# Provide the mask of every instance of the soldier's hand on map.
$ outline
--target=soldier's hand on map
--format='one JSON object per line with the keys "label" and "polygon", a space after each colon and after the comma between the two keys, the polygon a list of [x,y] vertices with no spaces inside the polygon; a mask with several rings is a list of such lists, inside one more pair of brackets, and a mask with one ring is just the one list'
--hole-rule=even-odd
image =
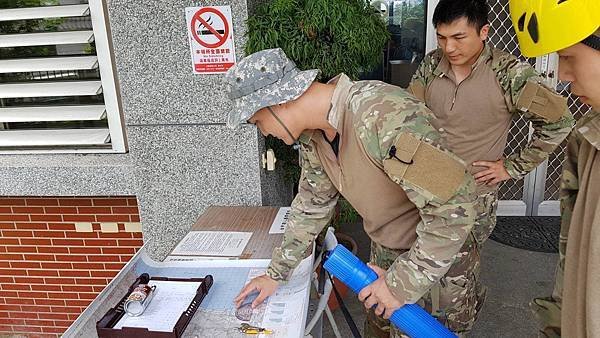
{"label": "soldier's hand on map", "polygon": [[477,161],[473,162],[473,166],[487,167],[487,169],[481,171],[473,175],[478,185],[484,183],[488,185],[494,185],[503,181],[510,179],[511,177],[506,169],[504,165],[504,161],[505,160],[501,159],[497,161]]}
{"label": "soldier's hand on map", "polygon": [[252,279],[249,283],[245,285],[238,295],[234,300],[235,305],[237,309],[241,305],[246,297],[256,291],[260,293],[252,303],[252,308],[254,308],[262,303],[264,300],[275,292],[278,286],[278,282],[267,275],[262,275]]}
{"label": "soldier's hand on map", "polygon": [[374,270],[379,277],[376,281],[363,288],[358,295],[359,300],[364,303],[365,308],[369,309],[375,305],[377,305],[375,309],[375,314],[379,316],[383,315],[383,318],[388,319],[394,311],[404,305],[402,302],[395,298],[385,282],[385,276],[387,272],[376,265],[368,263],[369,267]]}

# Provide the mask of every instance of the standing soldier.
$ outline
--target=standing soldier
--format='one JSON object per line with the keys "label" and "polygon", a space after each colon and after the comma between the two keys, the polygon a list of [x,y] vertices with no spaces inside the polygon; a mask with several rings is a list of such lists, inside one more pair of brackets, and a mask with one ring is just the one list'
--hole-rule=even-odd
{"label": "standing soldier", "polygon": [[[495,227],[498,201],[498,183],[511,178],[521,178],[545,160],[566,137],[570,131],[574,121],[564,98],[542,84],[542,78],[528,63],[517,60],[513,55],[486,44],[489,29],[488,16],[489,8],[485,0],[441,0],[434,11],[433,24],[436,30],[439,48],[428,54],[420,65],[409,86],[409,90],[417,97],[423,100],[436,116],[432,123],[446,140],[449,148],[466,162],[477,183],[476,219],[473,232],[479,247],[483,244]],[[532,123],[534,132],[527,146],[519,152],[503,158],[512,119],[519,114]],[[486,288],[478,284],[477,309],[481,308],[485,298]],[[474,322],[464,323],[463,331],[470,331]],[[478,280],[480,271],[476,268],[475,273]]]}
{"label": "standing soldier", "polygon": [[[378,316],[389,317],[393,311],[405,304],[420,301],[430,311],[432,307],[429,291],[433,288],[439,295],[434,306],[440,308],[445,315],[441,320],[455,332],[461,321],[470,321],[474,311],[473,268],[479,254],[471,230],[474,220],[474,181],[461,160],[445,149],[443,140],[429,122],[433,116],[425,105],[400,88],[378,81],[352,81],[342,73],[325,85],[314,81],[318,70],[299,71],[279,48],[256,52],[242,60],[225,75],[233,105],[228,121],[230,128],[246,121],[257,126],[264,135],[274,135],[290,145],[296,143],[300,146],[302,172],[297,195],[293,202],[288,224],[281,247],[275,250],[266,274],[255,278],[246,285],[235,300],[238,306],[254,289],[261,292],[251,305],[256,306],[275,291],[279,283],[287,280],[315,238],[330,220],[339,195],[343,195],[363,217],[365,230],[372,240],[372,256],[379,279],[361,291],[359,298],[371,312],[366,335],[375,336],[378,325],[372,321]],[[388,265],[379,264],[378,257],[385,257]],[[395,327],[392,334],[401,335]]]}
{"label": "standing soldier", "polygon": [[[496,210],[498,202],[498,184],[511,178],[519,179],[543,162],[567,136],[571,129],[574,121],[564,98],[542,84],[543,79],[528,63],[517,60],[513,55],[486,44],[489,29],[488,18],[489,8],[485,0],[441,0],[434,11],[433,24],[436,30],[439,48],[426,56],[409,85],[409,90],[417,97],[423,100],[435,115],[433,124],[447,141],[449,149],[465,161],[476,180],[478,197],[476,205],[477,217],[473,231],[480,246],[489,236],[496,225]],[[503,159],[512,118],[520,114],[532,123],[534,132],[530,141],[524,149]]]}
{"label": "standing soldier", "polygon": [[559,247],[559,261],[556,272],[556,279],[552,297],[534,299],[530,305],[541,325],[540,337],[600,337],[600,138],[600,2],[596,0],[573,0],[554,2],[542,0],[510,0],[511,15],[523,55],[533,57],[558,51],[559,59],[559,79],[571,82],[571,92],[580,97],[581,101],[591,105],[594,110],[579,120],[567,144],[560,190],[562,220]]}

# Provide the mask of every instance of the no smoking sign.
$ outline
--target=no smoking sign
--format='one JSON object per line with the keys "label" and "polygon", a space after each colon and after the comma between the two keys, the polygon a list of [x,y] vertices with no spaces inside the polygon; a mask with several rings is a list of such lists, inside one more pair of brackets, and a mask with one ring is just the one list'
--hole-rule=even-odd
{"label": "no smoking sign", "polygon": [[188,34],[192,56],[193,72],[199,74],[209,74],[224,73],[235,64],[235,54],[231,14],[230,6],[213,6],[209,7],[190,7],[186,8],[186,18]]}

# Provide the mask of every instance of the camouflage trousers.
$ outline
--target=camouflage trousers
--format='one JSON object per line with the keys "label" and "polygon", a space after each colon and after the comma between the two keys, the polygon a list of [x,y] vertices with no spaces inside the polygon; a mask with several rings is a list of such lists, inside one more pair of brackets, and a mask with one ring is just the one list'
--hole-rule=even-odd
{"label": "camouflage trousers", "polygon": [[553,291],[551,296],[547,297],[533,299],[529,304],[531,310],[538,324],[539,329],[538,333],[538,337],[548,337],[552,338],[561,337],[561,311],[563,295],[564,272],[569,229],[571,224],[562,222],[559,239],[559,260],[555,270],[555,282]]}
{"label": "camouflage trousers", "polygon": [[472,232],[480,248],[489,237],[496,226],[496,215],[498,204],[498,191],[494,189],[494,191],[478,195],[475,208],[477,213],[476,220]]}
{"label": "camouflage trousers", "polygon": [[[456,260],[450,268],[446,275],[419,300],[418,304],[430,313],[451,330],[460,336],[464,336],[467,332],[471,330],[485,299],[485,289],[480,282],[480,258],[479,247],[472,233],[465,242],[458,255]],[[400,330],[381,317],[375,315],[373,309],[368,309],[364,330],[364,336],[373,338],[406,337]],[[390,249],[372,241],[370,257],[371,262],[387,270],[399,255],[407,251]]]}

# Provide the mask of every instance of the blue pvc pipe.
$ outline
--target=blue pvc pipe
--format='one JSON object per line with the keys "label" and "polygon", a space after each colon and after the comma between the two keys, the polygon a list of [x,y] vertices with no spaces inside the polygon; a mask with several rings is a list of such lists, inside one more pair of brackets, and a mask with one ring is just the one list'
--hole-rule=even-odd
{"label": "blue pvc pipe", "polygon": [[[334,250],[330,251],[324,264],[324,268],[332,275],[341,281],[358,294],[362,289],[373,282],[378,279],[377,274],[357,257],[355,256],[343,246],[338,244]],[[413,338],[456,338],[457,336],[450,331],[417,304],[407,304],[398,309],[391,315],[390,320],[393,323],[406,334]]]}

